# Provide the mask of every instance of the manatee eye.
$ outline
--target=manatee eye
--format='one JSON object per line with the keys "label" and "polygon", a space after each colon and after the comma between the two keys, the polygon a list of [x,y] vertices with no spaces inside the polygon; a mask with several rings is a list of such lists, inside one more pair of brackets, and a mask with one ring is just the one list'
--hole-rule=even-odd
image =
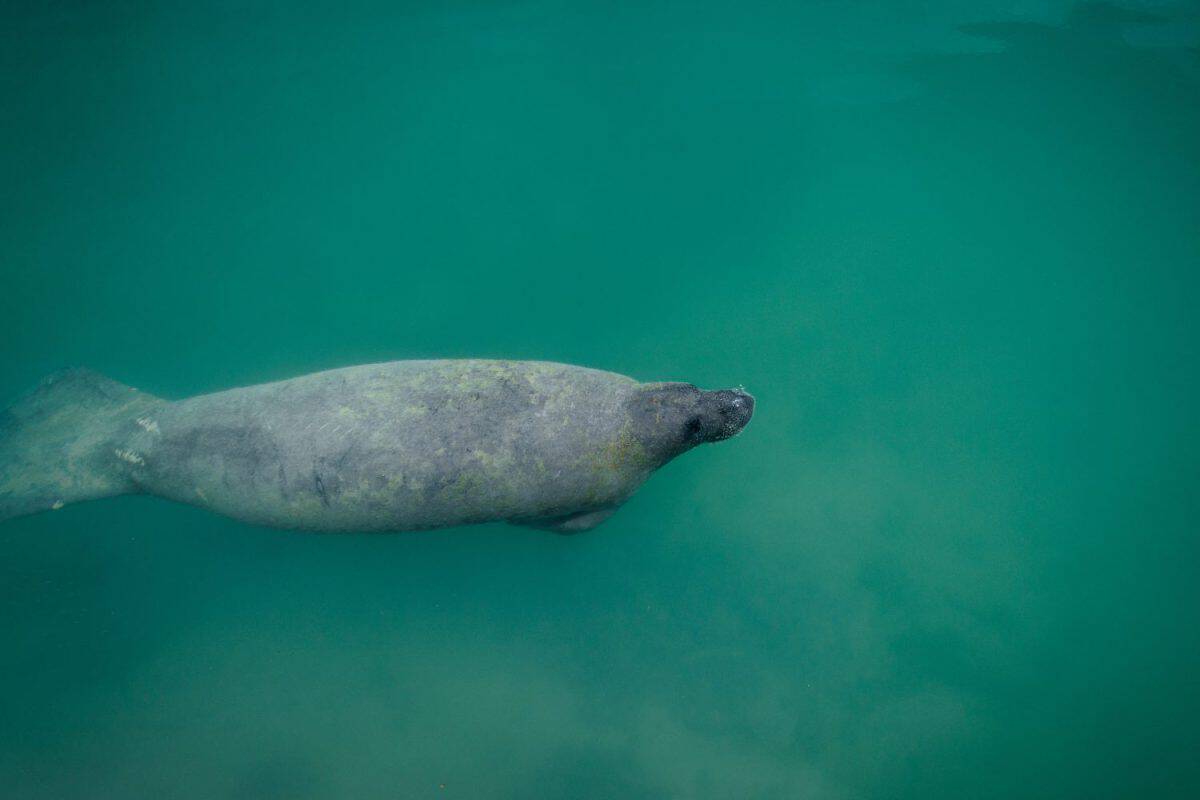
{"label": "manatee eye", "polygon": [[694,416],[689,418],[685,424],[685,430],[690,437],[695,438],[699,437],[703,426],[702,419],[698,416]]}

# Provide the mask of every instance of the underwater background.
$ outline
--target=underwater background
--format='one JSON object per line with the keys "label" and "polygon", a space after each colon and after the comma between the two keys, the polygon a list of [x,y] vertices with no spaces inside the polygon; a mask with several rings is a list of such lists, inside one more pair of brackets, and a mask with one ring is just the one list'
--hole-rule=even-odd
{"label": "underwater background", "polygon": [[759,404],[744,435],[670,463],[603,527],[571,538],[502,524],[398,536],[317,535],[262,529],[150,497],[120,497],[8,522],[0,528],[0,788],[3,798],[1131,798],[1200,796],[1197,301],[1200,231],[1200,9],[1194,3],[946,2],[609,3],[605,2],[303,3],[5,2],[0,19],[0,404],[58,368],[80,364],[169,399],[380,359],[472,357],[547,359],[713,388],[744,384]]}

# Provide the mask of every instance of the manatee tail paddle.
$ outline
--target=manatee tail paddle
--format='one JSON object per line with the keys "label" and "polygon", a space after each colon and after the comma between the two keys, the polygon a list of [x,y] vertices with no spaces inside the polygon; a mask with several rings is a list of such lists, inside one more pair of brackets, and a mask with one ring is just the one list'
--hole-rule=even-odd
{"label": "manatee tail paddle", "polygon": [[118,434],[138,424],[138,420],[165,402],[86,369],[71,369],[54,373],[0,414],[0,521],[61,507],[65,504],[137,491],[129,478],[114,443]]}

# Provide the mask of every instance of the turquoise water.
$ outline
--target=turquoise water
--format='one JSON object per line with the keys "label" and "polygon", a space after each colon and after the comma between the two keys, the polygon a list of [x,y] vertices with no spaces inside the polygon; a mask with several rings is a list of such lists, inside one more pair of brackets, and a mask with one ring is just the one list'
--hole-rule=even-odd
{"label": "turquoise water", "polygon": [[3,523],[0,534],[0,788],[10,798],[1033,798],[1195,797],[1200,793],[1197,448],[1197,272],[1200,250],[1200,11],[1190,3],[1018,3],[457,3],[453,4],[7,3],[0,19],[0,397],[6,402],[53,370],[78,363],[172,399],[364,361],[435,357],[539,358],[716,388],[744,383],[759,405],[742,437],[692,452],[661,470],[609,523],[567,538],[503,525],[394,536],[322,536],[261,529],[153,498],[121,497]]}

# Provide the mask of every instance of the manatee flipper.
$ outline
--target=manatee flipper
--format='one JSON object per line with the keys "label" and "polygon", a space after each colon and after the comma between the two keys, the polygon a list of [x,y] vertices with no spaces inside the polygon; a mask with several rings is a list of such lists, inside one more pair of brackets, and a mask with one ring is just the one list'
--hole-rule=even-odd
{"label": "manatee flipper", "polygon": [[599,525],[613,515],[618,508],[615,506],[600,509],[556,516],[522,520],[510,520],[511,524],[551,531],[557,533],[567,535],[587,531]]}
{"label": "manatee flipper", "polygon": [[85,369],[69,369],[47,376],[36,388],[0,414],[0,520],[57,508],[65,504],[138,491],[126,468],[138,458],[137,454],[119,448],[120,434],[152,425],[148,416],[167,402]]}

